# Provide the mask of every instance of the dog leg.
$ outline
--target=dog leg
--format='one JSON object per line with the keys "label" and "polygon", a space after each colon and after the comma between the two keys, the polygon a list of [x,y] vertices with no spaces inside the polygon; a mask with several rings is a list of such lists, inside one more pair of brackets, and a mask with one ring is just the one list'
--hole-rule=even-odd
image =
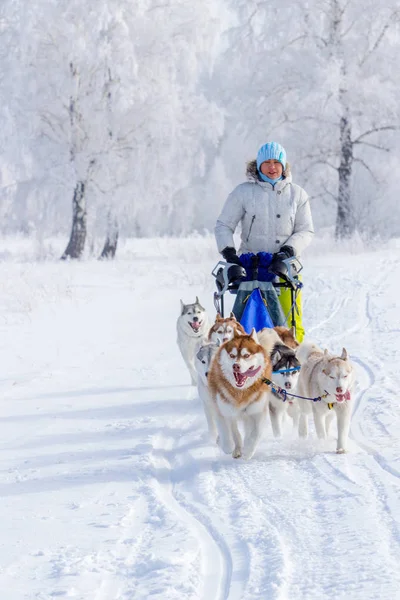
{"label": "dog leg", "polygon": [[191,359],[184,355],[182,351],[181,350],[182,356],[189,372],[191,379],[191,385],[192,385],[196,386],[198,382],[198,374],[196,370],[194,365],[194,361],[190,360]]}
{"label": "dog leg", "polygon": [[191,379],[191,384],[192,386],[196,386],[198,382],[198,374],[194,366],[190,361],[188,364],[188,368],[190,373]]}
{"label": "dog leg", "polygon": [[245,421],[245,435],[242,455],[244,459],[251,459],[255,452],[265,427],[265,422],[266,418],[265,410],[263,412],[248,416]]}
{"label": "dog leg", "polygon": [[209,432],[211,439],[215,442],[217,437],[216,414],[213,402],[211,398],[209,393],[208,388],[199,376],[198,387],[198,392],[203,404],[204,411],[206,418]]}
{"label": "dog leg", "polygon": [[233,438],[232,427],[232,419],[228,417],[225,417],[217,413],[218,440],[218,444],[222,450],[226,454],[232,454],[235,447],[235,443]]}
{"label": "dog leg", "polygon": [[329,433],[330,427],[334,418],[334,411],[331,410],[326,416],[325,423],[327,436]]}
{"label": "dog leg", "polygon": [[301,412],[299,416],[298,433],[300,438],[307,438],[308,436],[308,415],[303,412]]}
{"label": "dog leg", "polygon": [[211,404],[211,400],[207,401],[203,399],[203,404],[209,432],[211,439],[215,442],[217,438],[217,430],[215,412]]}
{"label": "dog leg", "polygon": [[281,437],[282,433],[282,411],[275,406],[269,403],[269,409],[271,424],[273,432],[275,438]]}
{"label": "dog leg", "polygon": [[204,406],[208,427],[209,432],[211,439],[215,442],[216,442],[217,436],[217,431],[215,411],[211,405],[210,403],[205,403]]}
{"label": "dog leg", "polygon": [[337,453],[341,454],[346,452],[347,442],[350,425],[350,421],[351,411],[350,407],[348,403],[343,406],[337,406],[336,408],[337,422],[338,432],[337,449]]}
{"label": "dog leg", "polygon": [[300,412],[298,406],[294,405],[292,405],[288,411],[289,416],[292,418],[293,422],[293,431],[298,432],[299,428]]}
{"label": "dog leg", "polygon": [[240,458],[242,455],[242,439],[238,428],[238,424],[236,419],[232,419],[231,421],[233,438],[235,445],[232,455],[233,458]]}
{"label": "dog leg", "polygon": [[313,407],[313,411],[314,421],[316,432],[319,439],[326,439],[325,419],[325,415],[324,414],[320,412],[318,408]]}

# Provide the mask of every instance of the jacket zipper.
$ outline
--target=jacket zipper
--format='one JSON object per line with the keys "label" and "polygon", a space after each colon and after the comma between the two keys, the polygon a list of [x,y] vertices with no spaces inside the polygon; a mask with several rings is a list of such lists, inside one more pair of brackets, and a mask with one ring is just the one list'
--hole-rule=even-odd
{"label": "jacket zipper", "polygon": [[246,242],[248,242],[251,232],[253,225],[256,215],[253,215],[252,218],[248,234],[246,240]]}

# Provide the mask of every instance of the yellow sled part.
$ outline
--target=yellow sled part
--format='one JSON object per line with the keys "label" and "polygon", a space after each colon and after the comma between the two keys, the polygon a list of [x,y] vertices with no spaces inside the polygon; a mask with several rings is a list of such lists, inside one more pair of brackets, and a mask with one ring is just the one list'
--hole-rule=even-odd
{"label": "yellow sled part", "polygon": [[[301,290],[297,293],[295,315],[296,339],[300,343],[304,340],[305,332],[302,321],[302,294]],[[292,304],[291,297],[291,290],[287,288],[280,288],[280,294],[278,298],[284,314],[287,319],[287,327],[292,327],[291,318],[291,308]]]}

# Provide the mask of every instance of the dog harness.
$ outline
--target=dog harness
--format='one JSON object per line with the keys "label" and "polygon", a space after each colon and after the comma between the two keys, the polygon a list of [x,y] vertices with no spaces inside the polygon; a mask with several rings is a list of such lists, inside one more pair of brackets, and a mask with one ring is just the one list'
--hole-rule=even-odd
{"label": "dog harness", "polygon": [[295,367],[287,369],[282,369],[274,371],[272,372],[275,373],[279,374],[282,373],[286,373],[298,371],[300,370],[300,366],[296,367]]}
{"label": "dog harness", "polygon": [[323,395],[313,398],[306,397],[294,394],[287,392],[287,390],[282,388],[268,378],[262,378],[262,382],[267,385],[271,386],[272,392],[281,397],[284,403],[287,399],[287,396],[289,396],[307,400],[310,400],[314,402],[321,401],[329,395],[326,391]]}

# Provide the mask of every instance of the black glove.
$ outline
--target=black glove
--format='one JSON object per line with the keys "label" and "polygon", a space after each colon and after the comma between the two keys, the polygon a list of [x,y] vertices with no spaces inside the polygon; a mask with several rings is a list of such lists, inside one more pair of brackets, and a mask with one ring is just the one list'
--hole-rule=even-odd
{"label": "black glove", "polygon": [[296,256],[296,254],[295,250],[292,246],[288,245],[283,245],[285,246],[282,246],[279,252],[279,254],[285,254],[285,257],[283,258],[290,258]]}
{"label": "black glove", "polygon": [[241,262],[239,258],[236,253],[236,251],[234,247],[225,247],[221,252],[222,255],[226,262],[242,266]]}
{"label": "black glove", "polygon": [[273,254],[272,257],[272,263],[280,262],[281,261],[291,257],[295,256],[295,251],[293,247],[284,245],[284,247],[283,245],[279,251],[279,252]]}

